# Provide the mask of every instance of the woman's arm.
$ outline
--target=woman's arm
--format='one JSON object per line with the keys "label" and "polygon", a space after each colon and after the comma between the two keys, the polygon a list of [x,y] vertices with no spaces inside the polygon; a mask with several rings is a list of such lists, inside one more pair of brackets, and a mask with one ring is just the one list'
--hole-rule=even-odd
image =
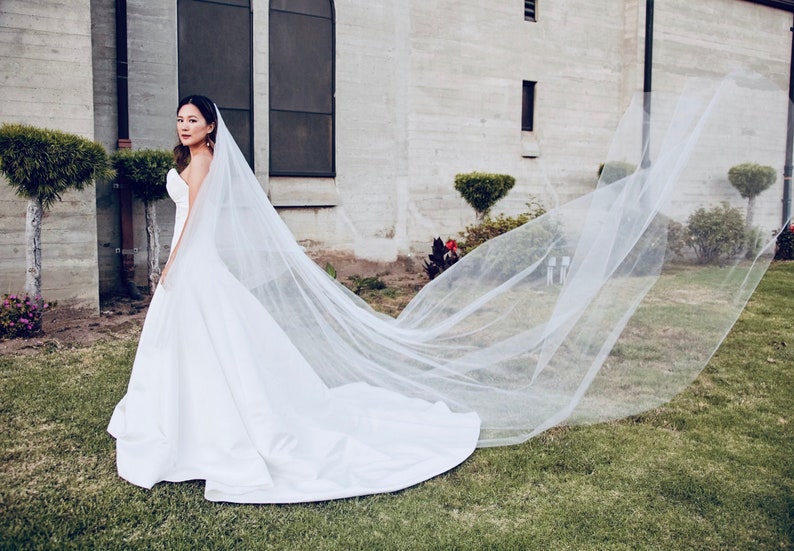
{"label": "woman's arm", "polygon": [[180,175],[187,184],[189,189],[188,210],[185,222],[182,227],[179,238],[161,274],[159,282],[164,285],[166,275],[176,256],[183,238],[185,229],[193,211],[193,205],[199,191],[208,172],[212,158],[210,155],[199,155],[194,158],[191,158],[191,162],[182,175]]}

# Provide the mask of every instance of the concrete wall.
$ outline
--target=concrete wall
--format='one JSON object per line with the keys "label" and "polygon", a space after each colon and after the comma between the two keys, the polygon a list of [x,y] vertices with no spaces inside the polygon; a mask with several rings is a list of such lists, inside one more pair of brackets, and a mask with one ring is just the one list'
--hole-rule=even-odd
{"label": "concrete wall", "polygon": [[[788,89],[792,34],[791,30],[792,14],[744,1],[728,0],[706,0],[698,2],[673,0],[657,4],[654,22],[654,89],[681,91],[688,76],[721,77],[735,70],[751,70],[768,77],[782,90]],[[748,202],[728,184],[727,173],[729,168],[740,163],[755,162],[778,169],[778,178],[775,185],[760,195],[756,201],[754,223],[768,230],[779,229],[782,209],[783,169],[785,153],[786,118],[787,102],[771,101],[763,109],[753,112],[748,109],[722,114],[725,126],[706,129],[711,132],[725,132],[728,124],[741,129],[732,133],[737,137],[719,151],[704,152],[694,155],[690,164],[688,192],[677,199],[679,216],[703,205],[705,198],[724,200],[744,210]],[[723,169],[720,173],[706,173],[697,160],[721,158]],[[777,138],[764,144],[752,131],[760,126],[773,130]],[[759,96],[769,93],[759,89]]]}
{"label": "concrete wall", "polygon": [[[94,118],[92,65],[91,16],[89,4],[66,1],[31,2],[24,0],[4,0],[0,6],[0,76],[0,122],[16,122],[66,131],[91,139],[94,135]],[[82,192],[70,192],[45,215],[42,226],[42,286],[45,299],[98,309],[98,280],[95,188],[90,187]],[[25,200],[18,198],[4,180],[0,182],[0,292],[16,292],[23,290],[25,275]]]}
{"label": "concrete wall", "polygon": [[[336,1],[337,199],[334,208],[281,209],[281,214],[304,245],[348,250],[367,258],[390,260],[403,253],[425,251],[432,236],[452,236],[474,221],[474,213],[453,188],[454,174],[475,170],[510,173],[517,178],[517,185],[493,212],[520,213],[530,194],[540,198],[547,206],[579,196],[595,187],[597,166],[604,160],[615,128],[635,93],[642,90],[644,53],[645,1],[593,2],[582,0],[540,4],[537,22],[525,22],[520,4],[507,0],[456,2],[453,10],[446,3],[342,0]],[[739,0],[674,1],[655,5],[654,89],[679,92],[688,76],[723,76],[738,66],[758,71],[787,87],[791,14]],[[535,131],[521,132],[521,80],[537,81]],[[781,176],[777,187],[760,197],[756,221],[772,229],[780,215]],[[782,141],[771,145],[762,158],[747,159],[725,152],[727,166],[750,160],[783,168]],[[303,196],[313,183],[308,180],[275,184],[274,203],[284,202],[289,188]],[[711,187],[693,184],[695,198],[709,195]],[[267,129],[257,122],[257,148]],[[725,198],[740,207],[746,203],[737,194]],[[267,62],[263,52],[258,52],[260,68]]]}

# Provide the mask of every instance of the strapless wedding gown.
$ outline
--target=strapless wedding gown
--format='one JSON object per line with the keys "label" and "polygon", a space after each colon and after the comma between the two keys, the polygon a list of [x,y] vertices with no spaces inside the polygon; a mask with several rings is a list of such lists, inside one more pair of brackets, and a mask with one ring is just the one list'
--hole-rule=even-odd
{"label": "strapless wedding gown", "polygon": [[[247,503],[281,503],[325,500],[398,490],[419,483],[456,466],[472,453],[479,436],[480,420],[476,413],[452,413],[444,403],[431,403],[357,382],[328,389],[269,313],[230,272],[210,255],[191,271],[188,282],[158,287],[150,303],[126,395],[114,410],[108,429],[117,440],[117,463],[120,476],[146,489],[161,481],[206,480],[205,495],[208,500]],[[176,204],[174,244],[187,217],[188,186],[173,169],[167,176],[167,190]]]}

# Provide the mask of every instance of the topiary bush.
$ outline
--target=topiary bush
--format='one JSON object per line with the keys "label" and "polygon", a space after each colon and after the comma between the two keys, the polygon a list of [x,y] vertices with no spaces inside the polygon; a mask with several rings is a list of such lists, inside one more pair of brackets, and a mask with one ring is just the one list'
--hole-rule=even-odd
{"label": "topiary bush", "polygon": [[482,221],[495,203],[505,196],[515,186],[515,178],[509,175],[474,172],[463,174],[456,174],[455,179],[455,188],[467,202],[476,211],[478,221]]}
{"label": "topiary bush", "polygon": [[26,125],[6,123],[0,126],[0,172],[19,196],[27,199],[25,230],[26,236],[26,272],[25,291],[32,297],[41,297],[41,230],[43,214],[69,190],[82,190],[93,183],[93,179],[105,179],[113,176],[108,157],[101,144],[74,134]]}
{"label": "topiary bush", "polygon": [[148,276],[150,291],[153,294],[161,274],[159,263],[160,245],[159,237],[160,231],[156,213],[155,203],[167,197],[166,176],[169,170],[175,167],[173,152],[162,150],[136,150],[122,149],[113,153],[111,157],[113,166],[117,173],[116,179],[120,185],[129,186],[133,194],[144,203],[147,237]]}
{"label": "topiary bush", "polygon": [[636,171],[636,166],[630,163],[621,161],[608,161],[608,162],[600,164],[598,171],[599,183],[604,184],[610,184],[629,176]]}
{"label": "topiary bush", "polygon": [[777,260],[794,260],[794,224],[789,224],[777,236],[775,258]]}
{"label": "topiary bush", "polygon": [[740,253],[745,247],[747,239],[747,232],[744,218],[740,210],[731,206],[726,202],[722,202],[721,205],[708,210],[701,208],[692,213],[688,219],[686,231],[690,246],[695,252],[701,263],[719,263],[734,257]]}
{"label": "topiary bush", "polygon": [[746,215],[746,224],[748,228],[752,227],[754,211],[755,198],[776,182],[777,174],[774,168],[769,166],[764,166],[754,163],[744,163],[735,166],[729,169],[728,174],[729,181],[739,192],[742,197],[748,199]]}

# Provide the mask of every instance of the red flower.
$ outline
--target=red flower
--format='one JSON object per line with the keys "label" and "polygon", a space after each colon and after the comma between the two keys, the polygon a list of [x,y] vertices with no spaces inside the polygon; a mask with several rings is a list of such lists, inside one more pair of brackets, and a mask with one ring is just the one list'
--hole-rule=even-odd
{"label": "red flower", "polygon": [[789,232],[794,233],[794,224],[791,224],[789,227]]}
{"label": "red flower", "polygon": [[445,243],[446,248],[452,252],[456,252],[457,250],[457,245],[455,240],[450,239]]}

